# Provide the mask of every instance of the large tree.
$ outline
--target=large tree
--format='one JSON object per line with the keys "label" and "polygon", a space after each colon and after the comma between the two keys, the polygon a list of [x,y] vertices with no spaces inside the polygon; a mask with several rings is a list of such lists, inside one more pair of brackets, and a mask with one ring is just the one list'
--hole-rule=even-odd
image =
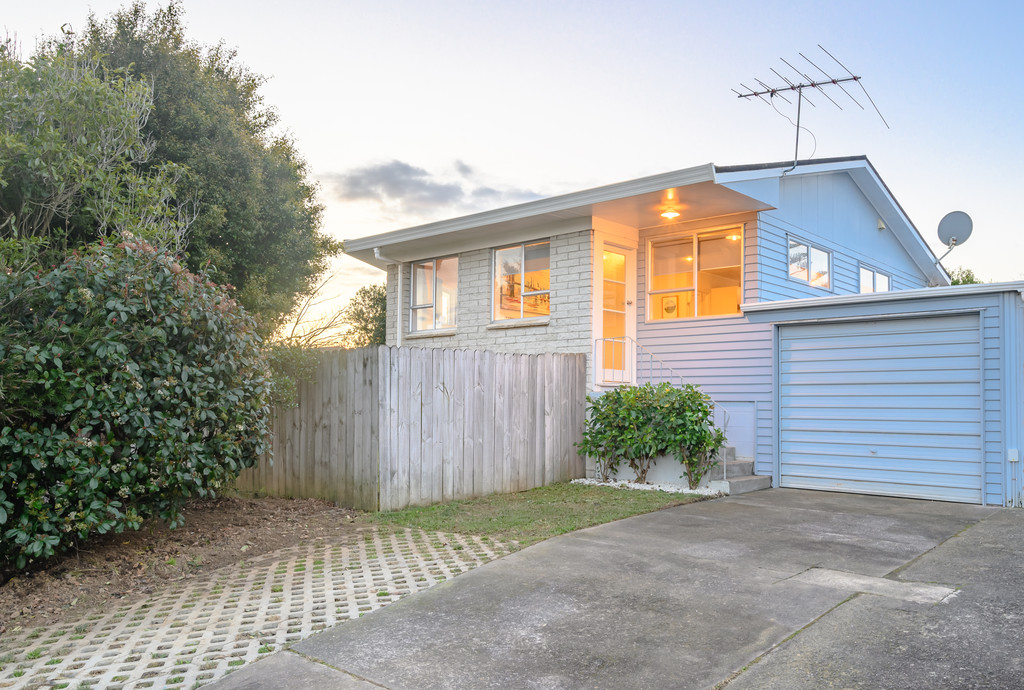
{"label": "large tree", "polygon": [[142,127],[152,109],[152,91],[145,82],[106,72],[96,60],[73,55],[60,43],[24,62],[13,40],[0,42],[0,273],[7,275],[59,263],[68,250],[107,237],[140,236],[174,252],[186,227],[172,200],[176,175],[174,166],[147,164],[149,149]]}
{"label": "large tree", "polygon": [[177,187],[180,201],[197,200],[188,240],[188,265],[194,270],[209,262],[216,268],[218,281],[235,285],[240,303],[259,318],[262,332],[269,334],[294,308],[297,296],[309,290],[340,246],[320,230],[322,207],[317,201],[315,186],[308,181],[306,164],[289,138],[276,133],[277,113],[264,104],[258,90],[265,79],[249,70],[222,44],[206,48],[186,38],[181,4],[176,0],[149,15],[143,2],[137,2],[102,20],[92,15],[77,47],[82,54],[101,54],[106,65],[145,78],[152,85],[154,109],[143,128],[155,145],[150,160],[177,163],[186,169]]}

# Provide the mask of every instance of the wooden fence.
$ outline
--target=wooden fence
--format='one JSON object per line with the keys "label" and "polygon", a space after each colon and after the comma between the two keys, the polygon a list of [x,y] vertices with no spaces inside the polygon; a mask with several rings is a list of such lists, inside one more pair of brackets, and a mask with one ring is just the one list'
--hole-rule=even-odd
{"label": "wooden fence", "polygon": [[392,510],[502,492],[515,492],[585,475],[585,465],[573,444],[581,439],[585,410],[585,355],[563,354],[521,355],[479,351],[379,346],[354,350],[326,350],[321,353],[318,381],[300,385],[298,407],[274,410],[273,463],[264,458],[257,467],[244,471],[237,482],[238,489],[280,496],[315,497],[362,510]]}

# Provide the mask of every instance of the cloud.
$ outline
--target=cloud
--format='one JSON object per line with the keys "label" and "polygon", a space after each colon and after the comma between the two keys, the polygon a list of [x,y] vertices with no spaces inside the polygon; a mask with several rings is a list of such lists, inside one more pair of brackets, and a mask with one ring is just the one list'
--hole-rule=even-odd
{"label": "cloud", "polygon": [[388,214],[409,215],[424,218],[477,211],[527,201],[542,196],[532,191],[483,184],[474,168],[461,160],[456,160],[453,167],[456,176],[443,177],[400,160],[393,160],[388,162],[355,168],[345,172],[322,175],[321,180],[335,199],[345,202],[372,201],[388,209]]}

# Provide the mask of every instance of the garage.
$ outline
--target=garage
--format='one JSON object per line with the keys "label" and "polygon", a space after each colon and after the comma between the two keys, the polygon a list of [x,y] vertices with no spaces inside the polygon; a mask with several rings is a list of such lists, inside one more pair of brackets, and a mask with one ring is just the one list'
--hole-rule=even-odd
{"label": "garage", "polygon": [[780,486],[976,503],[984,502],[983,356],[980,312],[927,316],[850,319],[779,325],[777,333],[778,477]]}

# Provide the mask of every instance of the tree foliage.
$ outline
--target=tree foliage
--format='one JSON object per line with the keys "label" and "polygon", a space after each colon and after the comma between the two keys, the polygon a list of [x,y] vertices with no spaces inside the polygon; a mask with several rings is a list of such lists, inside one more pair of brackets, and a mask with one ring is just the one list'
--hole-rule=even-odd
{"label": "tree foliage", "polygon": [[320,231],[322,208],[315,198],[316,187],[307,180],[307,166],[289,138],[276,134],[277,114],[263,103],[259,90],[265,79],[249,70],[222,44],[206,48],[186,38],[181,3],[175,0],[148,16],[144,2],[136,2],[102,20],[92,15],[77,48],[82,55],[102,54],[105,64],[147,79],[152,84],[154,108],[143,129],[153,140],[153,160],[177,163],[186,171],[177,187],[179,200],[196,199],[198,213],[190,229],[187,264],[193,271],[209,262],[217,269],[216,280],[236,286],[240,303],[259,318],[263,334],[270,334],[294,308],[298,295],[308,292],[340,246]]}
{"label": "tree foliage", "polygon": [[971,269],[964,267],[958,267],[951,270],[949,273],[951,280],[951,285],[959,285],[978,284],[983,283],[975,274]]}
{"label": "tree foliage", "polygon": [[172,248],[180,244],[186,224],[171,199],[177,172],[174,166],[154,165],[142,170],[151,149],[142,130],[152,108],[152,93],[148,83],[107,71],[92,58],[72,55],[63,45],[23,62],[13,41],[0,43],[0,273],[18,272],[36,264],[59,262],[68,248],[101,238],[129,233]]}
{"label": "tree foliage", "polygon": [[8,298],[0,325],[0,576],[52,555],[96,533],[137,528],[143,519],[154,515],[177,525],[184,500],[192,496],[209,496],[229,484],[265,450],[269,419],[267,369],[253,321],[224,290],[204,275],[189,273],[172,257],[139,239],[111,245],[104,243],[73,254],[51,271],[0,275],[0,294]]}
{"label": "tree foliage", "polygon": [[386,332],[386,309],[387,301],[386,286],[382,284],[361,287],[343,310],[341,321],[347,326],[346,343],[349,347],[360,347],[385,344]]}

